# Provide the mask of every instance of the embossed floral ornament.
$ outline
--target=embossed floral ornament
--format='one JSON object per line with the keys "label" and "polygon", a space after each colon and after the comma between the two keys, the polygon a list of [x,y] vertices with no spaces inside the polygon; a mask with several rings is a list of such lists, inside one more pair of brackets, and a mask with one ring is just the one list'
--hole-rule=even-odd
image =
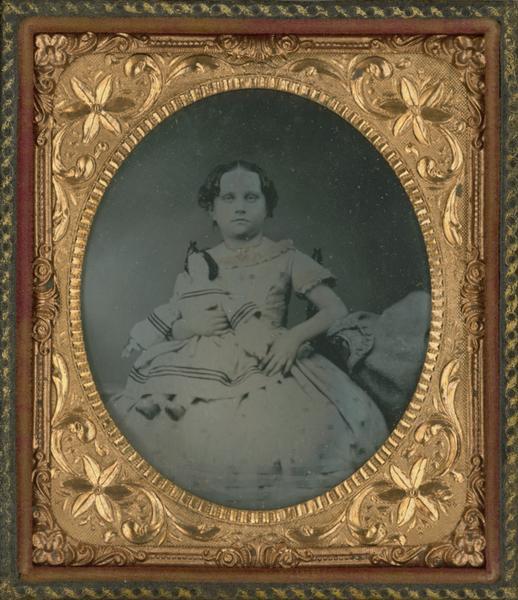
{"label": "embossed floral ornament", "polygon": [[454,57],[454,61],[457,66],[473,66],[476,68],[482,68],[485,66],[484,41],[484,37],[478,37],[458,36],[454,41],[455,52]]}
{"label": "embossed floral ornament", "polygon": [[65,543],[63,535],[60,531],[54,530],[47,533],[42,531],[33,534],[32,541],[34,550],[33,553],[33,561],[37,564],[42,564],[59,565],[64,563],[65,557],[63,548]]}
{"label": "embossed floral ornament", "polygon": [[63,35],[58,34],[54,35],[42,34],[36,36],[35,41],[36,50],[35,51],[35,65],[42,66],[50,65],[55,67],[64,65],[67,61],[67,54],[66,50],[67,46],[67,38]]}
{"label": "embossed floral ornament", "polygon": [[452,563],[457,566],[465,566],[468,564],[474,567],[480,567],[485,561],[483,552],[485,548],[486,544],[485,540],[480,530],[466,528],[461,535],[457,535],[454,544],[456,548],[452,555]]}
{"label": "embossed floral ornament", "polygon": [[293,35],[259,35],[253,36],[225,34],[217,37],[216,44],[219,49],[226,54],[228,59],[239,64],[245,64],[252,61],[261,62],[275,62],[278,60],[285,60],[287,56],[297,51],[304,43],[301,44],[299,38]]}
{"label": "embossed floral ornament", "polygon": [[88,143],[96,137],[100,130],[101,126],[113,133],[118,134],[122,132],[120,121],[112,113],[122,112],[133,106],[134,102],[128,98],[120,97],[111,98],[113,91],[113,75],[107,75],[97,85],[94,90],[90,90],[87,85],[76,77],[72,77],[70,83],[73,91],[79,101],[72,104],[62,110],[64,115],[73,119],[86,116],[83,125],[83,142]]}
{"label": "embossed floral ornament", "polygon": [[437,124],[448,121],[452,116],[440,107],[444,99],[445,86],[442,82],[435,85],[422,85],[419,90],[410,79],[402,76],[399,87],[401,98],[391,98],[380,103],[380,107],[393,116],[398,116],[393,127],[393,136],[398,136],[403,133],[411,126],[416,139],[423,144],[430,145],[430,133],[427,123]]}
{"label": "embossed floral ornament", "polygon": [[120,466],[116,461],[104,470],[90,457],[86,455],[83,458],[84,471],[87,478],[75,478],[64,481],[63,485],[68,488],[76,492],[80,492],[73,505],[71,511],[74,517],[80,516],[94,506],[99,515],[106,521],[110,523],[114,521],[114,510],[112,502],[121,500],[130,494],[130,490],[126,486],[113,484],[120,471]]}
{"label": "embossed floral ornament", "polygon": [[431,517],[434,522],[439,518],[439,508],[432,499],[432,495],[441,488],[446,487],[436,481],[432,481],[427,483],[423,482],[427,464],[427,458],[420,458],[413,465],[408,476],[397,466],[391,465],[389,471],[392,481],[397,487],[379,494],[380,499],[392,502],[398,502],[397,519],[397,525],[403,525],[410,522],[420,507],[424,508]]}

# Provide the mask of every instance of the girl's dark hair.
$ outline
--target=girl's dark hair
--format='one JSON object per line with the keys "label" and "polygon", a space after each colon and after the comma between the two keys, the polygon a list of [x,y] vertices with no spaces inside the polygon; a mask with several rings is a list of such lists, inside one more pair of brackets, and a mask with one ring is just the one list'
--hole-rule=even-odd
{"label": "girl's dark hair", "polygon": [[238,160],[232,162],[219,165],[212,170],[199,190],[198,197],[198,204],[206,210],[212,209],[214,200],[220,192],[220,185],[221,177],[226,173],[241,168],[258,174],[262,191],[265,197],[266,203],[267,216],[272,218],[274,209],[278,200],[277,192],[273,183],[262,169],[254,163],[242,160]]}

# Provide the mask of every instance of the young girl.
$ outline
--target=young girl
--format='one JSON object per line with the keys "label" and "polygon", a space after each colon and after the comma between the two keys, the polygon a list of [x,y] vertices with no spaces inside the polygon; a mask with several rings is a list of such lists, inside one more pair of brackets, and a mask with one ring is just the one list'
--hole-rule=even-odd
{"label": "young girl", "polygon": [[[143,349],[131,372],[124,392],[109,406],[114,418],[135,448],[169,479],[190,492],[223,505],[252,509],[270,509],[300,502],[325,492],[353,473],[380,446],[388,435],[386,423],[375,403],[348,375],[311,348],[311,339],[327,331],[348,312],[331,287],[336,279],[329,271],[296,249],[290,240],[272,241],[263,235],[264,220],[272,214],[278,198],[274,187],[260,167],[240,160],[214,169],[200,190],[199,202],[219,228],[223,242],[203,253],[193,252],[186,262],[186,271],[178,276],[171,301],[155,310],[147,320],[134,326],[124,354]],[[312,317],[290,329],[286,328],[288,306],[292,292],[311,301],[318,309]]]}

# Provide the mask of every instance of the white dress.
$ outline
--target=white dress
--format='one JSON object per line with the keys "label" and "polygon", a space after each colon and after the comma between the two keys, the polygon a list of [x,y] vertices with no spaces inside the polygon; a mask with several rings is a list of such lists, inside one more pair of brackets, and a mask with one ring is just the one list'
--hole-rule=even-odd
{"label": "white dress", "polygon": [[[266,375],[257,364],[266,349],[265,340],[271,340],[285,330],[288,306],[292,293],[302,296],[319,283],[334,284],[334,277],[329,271],[295,248],[290,240],[268,241],[256,248],[252,248],[243,256],[232,255],[217,259],[219,273],[216,279],[203,288],[196,287],[185,272],[178,277],[172,300],[133,328],[132,335],[145,349],[132,369],[124,392],[107,405],[115,421],[139,453],[161,473],[189,492],[220,504],[248,509],[272,509],[303,501],[323,493],[347,478],[372,455],[388,436],[386,423],[375,402],[338,367],[314,351],[309,341],[302,345],[289,375]],[[219,336],[195,336],[186,340],[171,340],[171,324],[187,310],[202,310],[220,301],[233,327]]]}

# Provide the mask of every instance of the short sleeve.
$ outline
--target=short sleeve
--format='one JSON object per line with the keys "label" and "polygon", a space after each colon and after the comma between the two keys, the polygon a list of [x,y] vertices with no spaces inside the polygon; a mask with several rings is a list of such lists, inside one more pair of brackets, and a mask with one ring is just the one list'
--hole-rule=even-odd
{"label": "short sleeve", "polygon": [[172,296],[168,302],[155,308],[146,319],[136,324],[131,330],[130,335],[142,348],[147,348],[155,344],[163,341],[172,339],[172,329],[173,323],[181,317],[178,301],[185,286],[185,274],[181,273],[176,280]]}
{"label": "short sleeve", "polygon": [[311,290],[319,284],[325,284],[333,288],[336,282],[336,278],[331,271],[321,265],[313,259],[298,250],[294,250],[291,254],[291,278],[293,290],[298,297],[303,297]]}

